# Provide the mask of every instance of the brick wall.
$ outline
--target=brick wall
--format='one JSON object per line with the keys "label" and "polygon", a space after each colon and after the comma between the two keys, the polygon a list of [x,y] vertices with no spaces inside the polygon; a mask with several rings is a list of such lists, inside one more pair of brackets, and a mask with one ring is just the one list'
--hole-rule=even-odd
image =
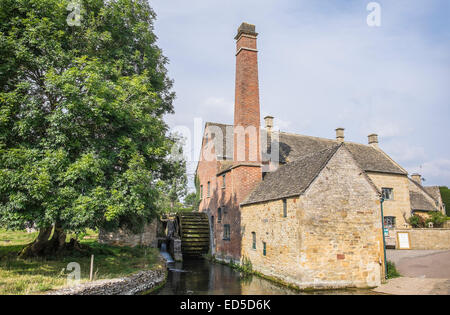
{"label": "brick wall", "polygon": [[385,174],[375,173],[370,173],[369,171],[368,175],[370,178],[378,188],[381,191],[382,188],[393,188],[394,198],[393,200],[386,200],[383,205],[384,211],[384,216],[391,216],[396,217],[396,227],[404,227],[405,222],[405,217],[408,218],[411,216],[411,210],[410,195],[408,179],[406,175]]}

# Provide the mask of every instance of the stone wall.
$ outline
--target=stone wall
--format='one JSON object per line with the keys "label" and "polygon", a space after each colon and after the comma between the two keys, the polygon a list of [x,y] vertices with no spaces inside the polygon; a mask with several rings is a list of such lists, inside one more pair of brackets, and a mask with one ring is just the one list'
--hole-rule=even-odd
{"label": "stone wall", "polygon": [[[253,269],[265,275],[304,289],[309,288],[324,289],[350,287],[374,287],[380,285],[383,274],[383,255],[380,204],[376,190],[370,183],[345,149],[340,149],[303,195],[297,198],[287,198],[287,217],[283,217],[283,200],[244,206],[242,208],[242,257],[251,261]],[[252,232],[256,232],[256,249],[252,248]],[[263,242],[266,243],[266,256],[263,255]]]}
{"label": "stone wall", "polygon": [[145,246],[156,247],[158,246],[157,235],[157,219],[154,219],[152,222],[144,227],[144,232],[139,234],[134,234],[129,231],[121,229],[117,231],[113,232],[107,232],[103,230],[99,230],[99,238],[98,236],[99,243],[117,246],[128,246],[132,247],[139,246]]}
{"label": "stone wall", "polygon": [[436,228],[432,229],[399,229],[395,230],[395,236],[397,232],[408,232],[410,236],[411,248],[413,250],[450,250],[450,228],[441,229]]}
{"label": "stone wall", "polygon": [[384,211],[384,216],[392,216],[396,218],[396,227],[404,227],[406,222],[404,217],[409,218],[411,215],[411,210],[410,195],[408,179],[407,175],[384,174],[378,173],[369,173],[367,174],[381,192],[381,188],[392,188],[394,196],[393,200],[386,200],[383,205]]}

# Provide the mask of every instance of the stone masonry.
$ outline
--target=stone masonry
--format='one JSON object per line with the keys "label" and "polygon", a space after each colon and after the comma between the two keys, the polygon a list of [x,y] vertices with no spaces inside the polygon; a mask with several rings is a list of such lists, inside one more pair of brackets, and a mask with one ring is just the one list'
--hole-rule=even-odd
{"label": "stone masonry", "polygon": [[116,246],[127,246],[131,247],[140,246],[144,246],[157,247],[157,221],[155,218],[151,223],[145,226],[143,233],[137,234],[132,233],[129,231],[122,229],[112,232],[107,232],[103,230],[100,230],[98,239],[100,243],[105,244]]}
{"label": "stone masonry", "polygon": [[[250,260],[254,270],[301,288],[375,287],[379,285],[383,276],[383,257],[380,205],[377,191],[364,175],[346,150],[340,148],[305,193],[302,196],[287,198],[287,218],[283,217],[283,200],[272,201],[242,206],[242,229],[243,233],[242,256],[243,260]],[[256,233],[256,249],[253,249],[253,237],[252,232]],[[266,257],[263,253],[263,242],[266,243]]]}

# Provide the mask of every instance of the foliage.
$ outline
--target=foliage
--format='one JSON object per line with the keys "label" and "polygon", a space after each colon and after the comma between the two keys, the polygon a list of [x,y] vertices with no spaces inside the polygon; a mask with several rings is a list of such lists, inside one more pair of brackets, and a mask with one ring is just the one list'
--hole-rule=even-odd
{"label": "foliage", "polygon": [[387,279],[391,279],[401,277],[400,273],[398,272],[394,263],[389,261],[387,263]]}
{"label": "foliage", "polygon": [[446,206],[446,213],[449,218],[450,216],[450,189],[447,187],[440,187],[440,190],[443,202]]}
{"label": "foliage", "polygon": [[426,220],[426,224],[428,227],[428,223],[433,223],[433,227],[438,228],[443,227],[444,223],[447,221],[447,217],[443,214],[440,212],[436,211],[431,213],[429,218]]}
{"label": "foliage", "polygon": [[[17,258],[17,252],[36,236],[36,233],[28,233],[21,231],[8,231],[0,230],[0,284],[0,295],[9,294],[33,294],[40,293],[66,285],[68,272],[66,268],[69,262],[78,262],[81,267],[81,282],[89,281],[90,256],[83,256],[75,255],[63,257],[52,257],[22,260]],[[159,268],[160,263],[157,249],[139,247],[135,248],[110,246],[97,243],[95,236],[91,231],[88,238],[80,241],[84,244],[89,245],[94,256],[94,270],[97,279],[110,279],[129,275],[140,270]]]}
{"label": "foliage", "polygon": [[197,194],[194,192],[189,194],[185,197],[184,202],[185,206],[192,209],[192,211],[198,211],[198,208],[200,201]]}
{"label": "foliage", "polygon": [[408,219],[408,223],[414,228],[424,228],[426,227],[426,223],[425,219],[420,216],[416,214],[415,214]]}
{"label": "foliage", "polygon": [[148,221],[157,215],[162,182],[169,187],[180,178],[179,162],[169,158],[174,141],[162,116],[173,112],[172,102],[174,97],[165,67],[167,60],[157,46],[153,26],[155,14],[145,0],[83,0],[81,26],[69,26],[66,21],[68,0],[2,0],[0,11],[0,137],[0,226],[10,229],[22,229],[33,224],[40,230],[57,223],[64,231],[82,232],[86,229],[99,227],[113,229],[123,225],[137,232]]}

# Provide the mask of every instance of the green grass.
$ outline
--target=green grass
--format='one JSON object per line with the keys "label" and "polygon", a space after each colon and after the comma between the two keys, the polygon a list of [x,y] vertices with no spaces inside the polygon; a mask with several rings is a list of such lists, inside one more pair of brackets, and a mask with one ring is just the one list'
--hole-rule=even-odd
{"label": "green grass", "polygon": [[398,272],[394,263],[389,261],[387,263],[387,279],[391,279],[401,277],[400,273]]}
{"label": "green grass", "polygon": [[[81,267],[81,282],[89,281],[90,263],[90,256],[75,255],[62,257],[48,257],[44,259],[35,259],[25,260],[17,258],[17,253],[27,244],[34,240],[38,233],[15,232],[0,230],[0,295],[11,294],[40,294],[50,290],[67,286],[67,275],[71,272],[66,269],[69,262],[78,262]],[[140,270],[160,268],[161,264],[157,249],[139,247],[135,248],[125,247],[118,247],[99,244],[94,233],[90,232],[80,243],[91,246],[91,254],[94,254],[94,272],[96,272],[96,279],[110,279],[129,275]]]}

